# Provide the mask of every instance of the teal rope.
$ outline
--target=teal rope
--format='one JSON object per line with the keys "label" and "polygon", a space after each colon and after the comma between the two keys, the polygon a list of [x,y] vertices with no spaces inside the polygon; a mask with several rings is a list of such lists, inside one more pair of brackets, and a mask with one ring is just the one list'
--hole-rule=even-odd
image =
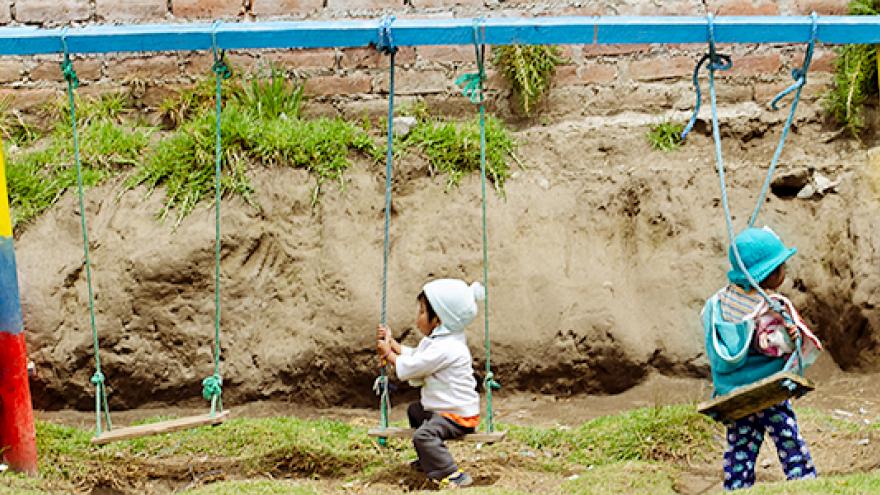
{"label": "teal rope", "polygon": [[212,28],[212,50],[214,62],[212,68],[215,75],[216,85],[216,92],[215,101],[216,107],[215,130],[215,271],[215,284],[214,345],[213,354],[214,374],[203,379],[203,397],[211,402],[210,416],[214,417],[218,411],[222,411],[222,377],[220,373],[221,339],[221,305],[220,301],[221,281],[221,182],[222,172],[221,168],[223,155],[222,140],[222,81],[231,77],[231,72],[224,59],[224,55],[218,48],[216,33],[220,23],[216,20]]}
{"label": "teal rope", "polygon": [[792,77],[796,82],[774,97],[770,106],[776,111],[778,102],[793,90],[795,94],[791,105],[789,114],[783,129],[764,182],[761,189],[755,208],[748,223],[749,227],[754,226],[767,195],[780,157],[790,130],[801,95],[802,90],[807,80],[807,75],[814,51],[818,28],[817,23],[818,17],[816,12],[812,12],[811,17],[812,22],[810,38],[802,66],[792,70]]}
{"label": "teal rope", "polygon": [[462,87],[462,92],[471,102],[479,105],[481,191],[483,271],[483,284],[486,292],[484,301],[484,339],[486,372],[484,379],[484,386],[487,401],[486,428],[489,433],[494,431],[493,391],[500,389],[501,385],[496,381],[491,366],[491,348],[489,318],[488,241],[487,214],[487,182],[486,133],[484,95],[485,69],[485,28],[483,19],[474,19],[473,34],[476,61],[478,70],[477,74],[466,74],[456,79],[456,84]]}
{"label": "teal rope", "polygon": [[[376,45],[378,50],[389,55],[389,97],[387,123],[386,163],[383,253],[383,263],[381,297],[380,321],[382,325],[387,325],[387,300],[388,270],[390,251],[390,217],[392,193],[393,137],[394,102],[395,88],[395,56],[397,49],[393,44],[391,29],[391,24],[394,20],[394,16],[385,16],[380,23],[378,41]],[[385,430],[389,424],[389,411],[390,407],[389,380],[385,364],[383,360],[375,386],[376,390],[380,397],[380,427]],[[386,445],[386,438],[379,438],[380,445]]]}
{"label": "teal rope", "polygon": [[84,188],[78,136],[74,91],[79,85],[79,81],[71,60],[66,40],[67,27],[62,30],[61,39],[63,54],[63,60],[61,64],[61,69],[66,82],[73,142],[74,159],[77,181],[77,185],[85,266],[88,292],[88,300],[90,323],[93,339],[93,351],[95,359],[95,372],[89,381],[96,386],[95,406],[96,414],[96,436],[100,436],[102,432],[102,408],[108,431],[112,429],[105,380],[101,367],[99,341],[96,324],[94,298],[92,280],[89,244],[84,196]]}
{"label": "teal rope", "polygon": [[[726,183],[725,170],[721,144],[715,84],[715,68],[714,64],[709,64],[709,84],[712,119],[712,132],[714,144],[716,161],[716,167],[720,182],[722,205],[729,242],[737,265],[751,286],[755,288],[773,310],[781,314],[788,323],[792,323],[792,319],[784,308],[770,297],[750,274],[745,266],[735,242],[735,236],[730,208]],[[796,349],[799,375],[803,375],[803,361],[800,348],[802,343],[802,338],[799,331],[796,340]],[[708,21],[710,52],[714,51],[714,28],[711,14]]]}

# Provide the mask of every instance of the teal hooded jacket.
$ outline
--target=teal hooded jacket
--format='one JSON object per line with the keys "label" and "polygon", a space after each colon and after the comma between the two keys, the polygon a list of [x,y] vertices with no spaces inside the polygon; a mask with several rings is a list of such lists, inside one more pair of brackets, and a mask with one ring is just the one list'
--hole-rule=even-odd
{"label": "teal hooded jacket", "polygon": [[728,322],[723,319],[718,294],[707,300],[702,312],[702,320],[705,336],[705,345],[714,387],[713,396],[725,395],[742,386],[753,383],[783,370],[786,360],[763,355],[751,349],[751,343],[755,328],[755,320],[747,320],[740,322]]}

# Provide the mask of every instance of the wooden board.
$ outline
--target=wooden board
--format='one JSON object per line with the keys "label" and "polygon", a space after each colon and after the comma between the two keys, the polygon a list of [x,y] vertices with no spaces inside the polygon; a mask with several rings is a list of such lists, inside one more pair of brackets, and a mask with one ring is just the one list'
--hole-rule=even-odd
{"label": "wooden board", "polygon": [[230,411],[226,410],[216,414],[213,418],[210,414],[180,418],[148,424],[114,429],[103,433],[99,436],[92,438],[91,444],[101,445],[113,442],[158,434],[171,432],[208,425],[217,425],[223,423],[227,417]]}
{"label": "wooden board", "polygon": [[[397,438],[411,438],[416,430],[409,428],[404,428],[390,427],[385,429],[379,428],[369,430],[368,435],[372,437]],[[475,433],[467,434],[462,437],[452,440],[459,440],[472,442],[493,443],[502,441],[506,437],[506,432],[496,432],[490,433],[479,432]]]}
{"label": "wooden board", "polygon": [[[811,381],[792,372],[779,372],[753,384],[739,388],[730,393],[699,404],[697,411],[719,421],[734,421],[782,402],[793,397],[799,397],[815,388]],[[797,386],[793,392],[782,385],[784,380],[790,380]]]}

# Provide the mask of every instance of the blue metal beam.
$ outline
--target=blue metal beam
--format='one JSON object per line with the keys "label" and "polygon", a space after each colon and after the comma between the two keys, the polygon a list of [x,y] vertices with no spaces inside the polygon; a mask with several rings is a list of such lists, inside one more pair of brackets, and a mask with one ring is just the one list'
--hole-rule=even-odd
{"label": "blue metal beam", "polygon": [[[491,45],[514,44],[569,44],[706,43],[707,21],[705,17],[541,17],[537,18],[485,18],[485,41]],[[340,48],[368,46],[378,41],[378,20],[224,23],[215,28],[219,47],[227,49]],[[213,25],[208,23],[185,24],[119,25],[96,25],[70,29],[65,32],[69,50],[74,53],[142,52],[205,50],[210,48]],[[720,43],[806,43],[809,38],[811,19],[807,16],[752,16],[748,17],[719,17],[715,19],[716,41]],[[473,41],[473,19],[400,19],[392,24],[393,42],[399,46],[448,45],[470,45]],[[880,16],[825,16],[818,19],[818,37],[821,42],[832,44],[880,44]],[[44,29],[29,27],[0,27],[0,55],[28,55],[58,53],[61,49],[62,29]]]}

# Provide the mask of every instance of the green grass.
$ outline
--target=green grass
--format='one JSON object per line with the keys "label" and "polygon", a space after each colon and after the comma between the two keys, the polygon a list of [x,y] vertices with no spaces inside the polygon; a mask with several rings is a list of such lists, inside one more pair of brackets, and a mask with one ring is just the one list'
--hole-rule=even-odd
{"label": "green grass", "polygon": [[759,484],[751,489],[741,491],[742,495],[863,495],[880,493],[880,472],[860,473],[841,476],[835,476],[821,477],[815,480],[804,480],[763,484]]}
{"label": "green grass", "polygon": [[512,87],[519,104],[519,108],[525,115],[529,115],[549,89],[557,66],[564,62],[559,48],[551,45],[508,45],[493,47],[493,63]]}
{"label": "green grass", "polygon": [[703,458],[710,453],[719,449],[712,435],[722,432],[718,424],[699,414],[689,404],[664,407],[648,407],[625,412],[619,415],[602,417],[586,422],[582,426],[571,429],[540,429],[510,425],[510,434],[514,439],[536,448],[565,453],[571,462],[584,465],[601,465],[626,461],[650,461],[677,462]]}
{"label": "green grass", "polygon": [[[836,54],[835,67],[834,86],[825,96],[822,103],[827,112],[853,136],[858,138],[865,125],[864,116],[864,107],[869,97],[878,95],[877,49],[875,45],[846,45],[835,49]],[[849,4],[849,13],[853,15],[880,15],[880,0],[851,0]]]}
{"label": "green grass", "polygon": [[659,124],[652,126],[647,134],[647,138],[652,147],[657,150],[666,151],[672,151],[678,149],[682,143],[681,134],[685,128],[683,124],[666,121]]}
{"label": "green grass", "polygon": [[[405,137],[397,140],[396,145],[399,151],[417,150],[424,154],[428,161],[433,173],[441,173],[447,177],[447,188],[458,186],[463,176],[480,171],[480,131],[478,119],[461,122],[450,122],[438,120],[417,109],[419,121]],[[489,115],[486,119],[486,165],[487,179],[491,181],[497,192],[503,193],[505,182],[511,174],[508,160],[518,161],[515,153],[516,143],[502,122]]]}

